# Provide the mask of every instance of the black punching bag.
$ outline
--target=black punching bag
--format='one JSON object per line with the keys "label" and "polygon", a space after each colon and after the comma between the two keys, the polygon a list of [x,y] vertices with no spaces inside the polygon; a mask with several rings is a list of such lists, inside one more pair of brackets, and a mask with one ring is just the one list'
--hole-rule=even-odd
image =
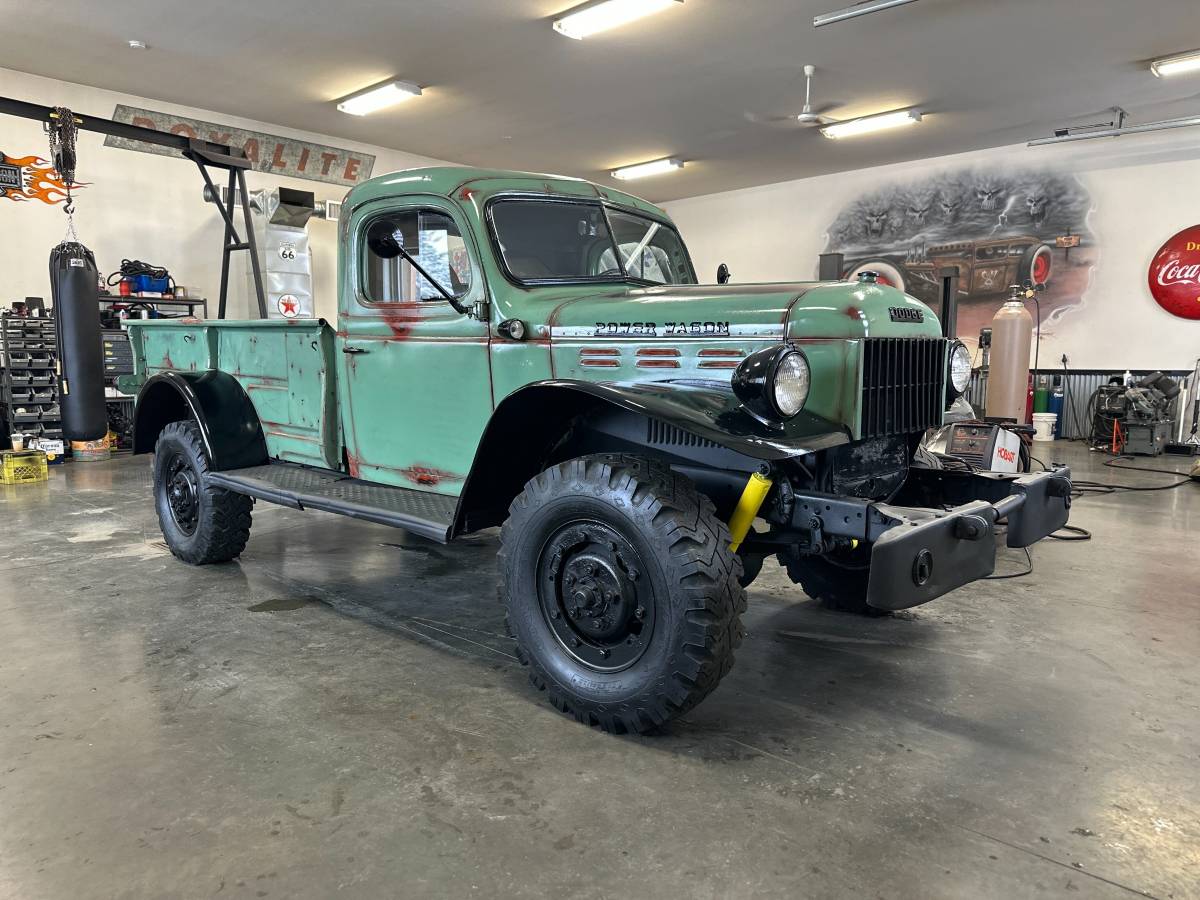
{"label": "black punching bag", "polygon": [[108,429],[104,387],[98,296],[98,273],[93,253],[80,243],[64,241],[51,251],[49,268],[54,312],[57,326],[59,399],[64,435],[68,441],[91,441],[105,437]]}

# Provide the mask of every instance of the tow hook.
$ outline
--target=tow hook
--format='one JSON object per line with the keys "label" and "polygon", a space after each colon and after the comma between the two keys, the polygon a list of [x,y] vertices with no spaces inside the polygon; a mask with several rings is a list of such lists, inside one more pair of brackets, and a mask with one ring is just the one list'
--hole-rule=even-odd
{"label": "tow hook", "polygon": [[975,541],[981,539],[990,532],[989,524],[982,517],[974,515],[962,515],[956,520],[954,530],[955,538]]}

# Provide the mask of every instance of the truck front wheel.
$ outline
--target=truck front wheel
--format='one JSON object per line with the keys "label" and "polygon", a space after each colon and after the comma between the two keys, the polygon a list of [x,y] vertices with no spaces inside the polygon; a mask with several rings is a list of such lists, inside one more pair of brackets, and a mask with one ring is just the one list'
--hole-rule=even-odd
{"label": "truck front wheel", "polygon": [[535,687],[546,690],[553,706],[582,722],[615,733],[648,731],[688,711],[712,691],[732,666],[734,650],[742,636],[740,617],[746,606],[737,556],[729,550],[730,534],[708,499],[687,479],[656,460],[616,454],[581,457],[553,467],[535,476],[513,502],[501,533],[498,580],[508,628]]}
{"label": "truck front wheel", "polygon": [[160,433],[155,448],[153,467],[155,505],[165,542],[175,556],[193,565],[230,561],[240,555],[247,542],[251,524],[252,498],[206,484],[205,475],[210,468],[198,424],[189,420],[168,423]]}
{"label": "truck front wheel", "polygon": [[870,547],[861,546],[855,550],[826,556],[802,556],[792,553],[779,553],[780,562],[784,565],[791,580],[800,586],[804,592],[827,608],[872,617],[884,616],[888,612],[868,605],[866,601],[869,577]]}

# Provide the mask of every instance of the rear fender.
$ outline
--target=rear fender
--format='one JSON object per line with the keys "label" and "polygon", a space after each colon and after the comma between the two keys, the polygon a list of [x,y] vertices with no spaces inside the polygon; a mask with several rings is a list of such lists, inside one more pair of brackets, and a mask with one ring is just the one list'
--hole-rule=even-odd
{"label": "rear fender", "polygon": [[268,458],[265,440],[257,414],[247,394],[233,376],[221,371],[210,370],[203,372],[163,372],[150,377],[141,388],[135,406],[133,448],[134,454],[151,452],[163,427],[170,422],[191,419],[197,422],[213,470],[225,470],[263,464]]}

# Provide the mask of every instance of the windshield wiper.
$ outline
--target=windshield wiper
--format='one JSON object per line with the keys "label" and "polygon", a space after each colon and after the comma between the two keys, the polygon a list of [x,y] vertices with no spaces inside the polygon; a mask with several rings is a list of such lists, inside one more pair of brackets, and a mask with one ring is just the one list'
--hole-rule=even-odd
{"label": "windshield wiper", "polygon": [[407,261],[430,284],[443,296],[457,312],[464,315],[468,314],[468,309],[460,304],[452,293],[445,288],[441,283],[430,275],[401,243],[397,241],[396,246],[399,251],[399,255]]}

